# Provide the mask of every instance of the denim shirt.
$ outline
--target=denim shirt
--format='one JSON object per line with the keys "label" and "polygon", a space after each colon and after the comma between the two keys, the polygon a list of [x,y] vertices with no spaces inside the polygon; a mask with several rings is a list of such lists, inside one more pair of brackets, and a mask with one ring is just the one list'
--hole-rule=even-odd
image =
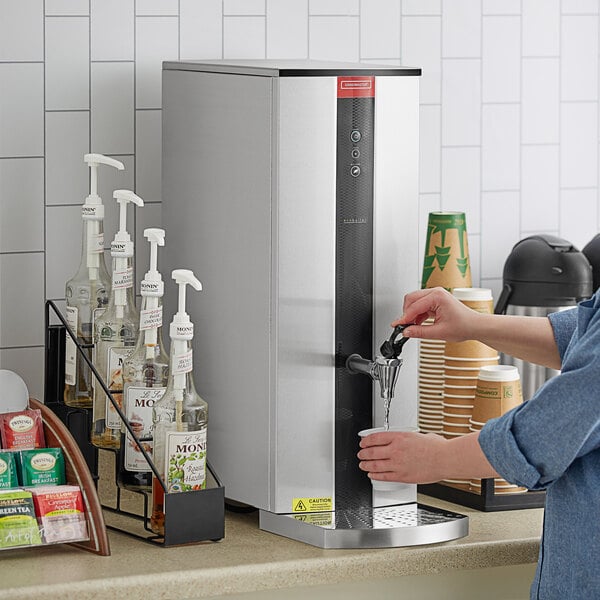
{"label": "denim shirt", "polygon": [[497,419],[489,421],[480,433],[479,442],[484,453],[497,472],[507,480],[533,490],[547,489],[543,532],[536,575],[531,590],[531,599],[556,600],[600,599],[600,305],[600,293],[596,293],[591,299],[580,303],[577,308],[553,314],[549,317],[562,362],[561,374],[545,383],[530,400]]}

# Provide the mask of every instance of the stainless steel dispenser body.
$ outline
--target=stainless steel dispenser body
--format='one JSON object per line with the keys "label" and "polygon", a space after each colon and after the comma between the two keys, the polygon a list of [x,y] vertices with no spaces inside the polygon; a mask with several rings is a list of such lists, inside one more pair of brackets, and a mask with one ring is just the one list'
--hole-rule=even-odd
{"label": "stainless steel dispenser body", "polygon": [[[192,268],[203,284],[203,292],[188,299],[188,310],[195,325],[194,352],[197,388],[209,405],[209,459],[225,484],[227,497],[274,514],[295,513],[308,499],[324,511],[416,501],[416,485],[382,499],[372,498],[370,482],[357,466],[358,430],[382,423],[382,407],[370,378],[350,375],[345,369],[345,360],[353,351],[372,357],[391,331],[390,323],[401,311],[403,293],[419,286],[417,239],[418,207],[418,69],[307,62],[165,62],[163,70],[163,221],[167,235],[164,269]],[[417,418],[416,345],[407,344],[391,410],[391,424],[415,426]]]}

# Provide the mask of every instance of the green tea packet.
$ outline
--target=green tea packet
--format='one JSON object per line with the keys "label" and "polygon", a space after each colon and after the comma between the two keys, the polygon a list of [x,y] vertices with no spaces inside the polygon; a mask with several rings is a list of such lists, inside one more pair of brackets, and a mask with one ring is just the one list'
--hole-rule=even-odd
{"label": "green tea packet", "polygon": [[18,484],[17,466],[14,452],[8,451],[0,451],[0,490],[14,488],[18,487],[19,483]]}
{"label": "green tea packet", "polygon": [[18,546],[40,545],[42,541],[37,521],[31,492],[24,490],[18,489],[14,490],[0,490],[0,548],[6,548]]}
{"label": "green tea packet", "polygon": [[66,483],[65,478],[65,464],[63,454],[61,448],[39,448],[30,450],[22,450],[19,452],[20,462],[20,477],[21,485],[25,487],[29,486],[48,485],[62,485]]}

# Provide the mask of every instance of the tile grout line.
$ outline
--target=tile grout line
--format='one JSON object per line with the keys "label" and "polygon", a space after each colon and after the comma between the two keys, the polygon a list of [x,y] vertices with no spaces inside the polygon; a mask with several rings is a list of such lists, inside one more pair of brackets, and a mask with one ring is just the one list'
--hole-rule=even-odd
{"label": "tile grout line", "polygon": [[483,174],[483,88],[484,70],[483,47],[484,25],[483,7],[482,0],[480,0],[479,6],[480,10],[480,71],[480,105],[479,118],[480,122],[479,141],[479,228],[480,235],[479,252],[478,261],[479,259],[479,276],[480,282],[484,273],[483,252],[483,244],[484,202],[483,197],[484,193]]}
{"label": "tile grout line", "polygon": [[42,43],[43,47],[43,73],[42,75],[43,81],[43,135],[43,215],[42,219],[43,225],[43,298],[46,299],[47,295],[47,263],[48,259],[47,236],[47,205],[48,201],[47,192],[47,170],[46,166],[47,144],[47,137],[46,132],[47,126],[46,103],[46,17],[46,4],[47,0],[44,0],[42,9],[43,11],[43,28],[42,35],[43,39]]}
{"label": "tile grout line", "polygon": [[559,104],[558,119],[558,148],[559,152],[558,163],[558,202],[557,211],[558,235],[561,236],[561,223],[560,218],[563,199],[562,188],[562,155],[563,145],[562,132],[563,110],[562,87],[562,46],[563,42],[562,29],[562,18],[563,14],[562,7],[562,0],[559,0],[559,20],[558,43],[559,54],[558,67],[558,100]]}
{"label": "tile grout line", "polygon": [[522,143],[523,137],[523,21],[522,17],[523,7],[523,0],[520,0],[519,4],[520,8],[519,22],[520,44],[519,77],[519,138],[518,142],[519,146],[519,216],[519,238],[521,239],[523,235],[523,147]]}

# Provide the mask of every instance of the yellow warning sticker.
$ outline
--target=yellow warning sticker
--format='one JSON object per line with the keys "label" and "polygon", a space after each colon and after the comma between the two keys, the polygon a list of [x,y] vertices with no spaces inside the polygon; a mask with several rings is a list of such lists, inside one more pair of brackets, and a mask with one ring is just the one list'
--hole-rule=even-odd
{"label": "yellow warning sticker", "polygon": [[292,503],[292,512],[296,513],[333,511],[332,497],[321,497],[319,498],[293,498]]}
{"label": "yellow warning sticker", "polygon": [[296,520],[304,522],[323,527],[328,527],[333,525],[333,512],[323,512],[319,513],[314,513],[294,514],[293,517]]}

